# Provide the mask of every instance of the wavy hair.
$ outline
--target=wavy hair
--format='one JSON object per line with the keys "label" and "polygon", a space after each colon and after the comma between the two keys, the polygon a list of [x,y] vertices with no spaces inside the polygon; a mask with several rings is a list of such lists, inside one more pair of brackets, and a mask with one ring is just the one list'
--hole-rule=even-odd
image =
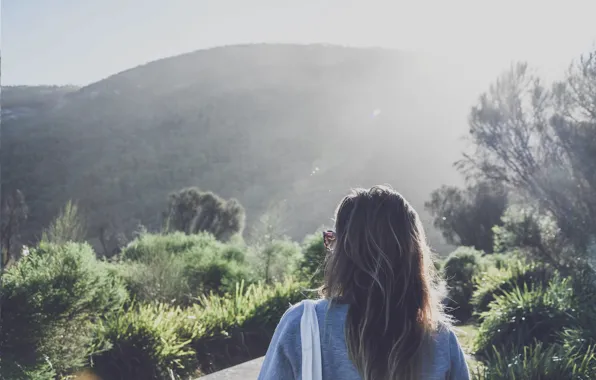
{"label": "wavy hair", "polygon": [[350,357],[364,380],[420,379],[421,358],[431,354],[430,345],[434,334],[442,323],[449,324],[449,319],[443,311],[441,300],[444,289],[436,274],[421,222],[416,212],[400,194],[388,187],[377,186],[368,190],[356,189],[340,203],[336,213],[336,243],[325,260],[324,283],[321,289],[321,295],[337,303],[349,304],[345,329],[347,346]]}

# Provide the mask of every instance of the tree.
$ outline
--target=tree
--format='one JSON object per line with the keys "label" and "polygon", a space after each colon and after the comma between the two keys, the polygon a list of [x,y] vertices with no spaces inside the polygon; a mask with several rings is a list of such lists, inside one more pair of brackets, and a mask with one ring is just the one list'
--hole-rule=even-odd
{"label": "tree", "polygon": [[0,268],[4,268],[13,258],[15,249],[16,242],[19,237],[20,228],[27,218],[28,214],[28,208],[24,196],[20,190],[16,190],[5,198],[2,207],[1,236],[0,249],[2,253],[2,262]]}
{"label": "tree", "polygon": [[303,257],[299,269],[301,278],[309,282],[315,288],[323,285],[324,277],[324,264],[327,252],[324,243],[323,237],[321,233],[308,235],[305,239],[302,245]]}
{"label": "tree", "polygon": [[567,245],[565,238],[561,236],[561,231],[553,217],[545,212],[540,213],[532,204],[514,204],[507,208],[502,217],[502,224],[493,228],[496,252],[507,252],[521,248],[527,257],[534,258],[539,257],[542,261],[559,268],[561,261],[572,261],[577,253]]}
{"label": "tree", "polygon": [[64,244],[68,242],[84,242],[86,235],[84,220],[79,211],[78,205],[69,200],[48,228],[43,231],[42,236],[42,242],[58,244]]}
{"label": "tree", "polygon": [[452,186],[444,186],[432,192],[430,200],[425,203],[425,207],[434,218],[433,225],[441,231],[443,236],[449,244],[468,246],[487,252],[493,252],[493,226],[501,224],[501,217],[507,206],[507,193],[502,185],[492,183],[481,182],[462,189]]}
{"label": "tree", "polygon": [[282,201],[280,202],[270,202],[265,212],[261,215],[256,223],[252,227],[250,235],[250,242],[255,246],[262,246],[285,237],[287,230],[285,226],[286,224],[287,204]]}
{"label": "tree", "polygon": [[[290,266],[291,262],[295,258],[290,256],[294,256],[295,246],[287,240],[285,225],[285,217],[287,210],[287,204],[284,202],[270,202],[265,213],[262,214],[259,219],[254,225],[250,234],[250,242],[253,248],[257,253],[257,257],[259,260],[259,265],[264,273],[265,282],[270,282],[272,277],[273,267],[278,266],[282,262],[284,268]],[[276,272],[283,272],[283,269]]]}
{"label": "tree", "polygon": [[538,208],[547,211],[555,220],[562,233],[581,253],[596,236],[596,50],[571,65],[564,81],[555,83],[550,90],[543,86],[539,78],[529,70],[527,64],[518,64],[501,76],[479,100],[479,104],[472,109],[470,116],[470,137],[475,149],[456,165],[469,176],[493,180],[518,189],[525,197],[538,202]]}
{"label": "tree", "polygon": [[192,234],[204,231],[211,233],[219,240],[224,241],[228,241],[234,234],[242,234],[245,222],[245,211],[241,204],[235,199],[224,200],[212,192],[203,192],[196,187],[190,187],[170,194],[169,201],[168,210],[165,214],[166,218],[166,231],[174,230]]}

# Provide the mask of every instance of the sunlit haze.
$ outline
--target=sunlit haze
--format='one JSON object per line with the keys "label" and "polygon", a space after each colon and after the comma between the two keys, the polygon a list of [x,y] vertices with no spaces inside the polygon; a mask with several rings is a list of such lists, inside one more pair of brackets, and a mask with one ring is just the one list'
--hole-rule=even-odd
{"label": "sunlit haze", "polygon": [[430,0],[389,1],[309,0],[292,1],[266,0],[220,0],[214,1],[182,0],[4,0],[2,4],[2,81],[4,85],[69,84],[85,85],[122,71],[156,59],[221,45],[267,42],[298,43],[327,43],[354,46],[375,46],[430,53],[440,60],[465,65],[464,73],[471,78],[490,80],[513,60],[526,60],[545,71],[547,75],[558,72],[574,58],[592,46],[596,38],[594,18],[596,3],[592,0],[549,1],[531,0],[514,1]]}

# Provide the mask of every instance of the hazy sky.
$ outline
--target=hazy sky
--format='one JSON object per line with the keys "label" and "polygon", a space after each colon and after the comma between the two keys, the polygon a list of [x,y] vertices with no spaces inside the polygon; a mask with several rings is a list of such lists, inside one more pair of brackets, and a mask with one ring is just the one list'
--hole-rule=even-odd
{"label": "hazy sky", "polygon": [[494,75],[512,60],[523,59],[552,72],[563,67],[573,58],[592,47],[596,41],[596,0],[395,0],[391,1],[359,0],[116,0],[2,0],[2,84],[87,84],[121,71],[155,59],[215,46],[255,42],[330,43],[357,46],[378,46],[435,53],[438,59],[475,63],[469,65],[474,74]]}

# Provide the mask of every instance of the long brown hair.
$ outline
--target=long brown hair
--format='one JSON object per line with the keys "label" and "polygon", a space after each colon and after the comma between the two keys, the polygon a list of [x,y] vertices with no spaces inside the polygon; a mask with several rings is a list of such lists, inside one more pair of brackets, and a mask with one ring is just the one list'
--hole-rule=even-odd
{"label": "long brown hair", "polygon": [[334,245],[325,262],[324,284],[321,290],[322,295],[332,301],[349,305],[345,329],[347,346],[350,357],[364,380],[382,380],[397,379],[412,380],[420,378],[421,357],[430,354],[429,345],[441,322],[448,323],[448,319],[443,312],[441,301],[441,282],[437,280],[431,254],[426,242],[424,231],[417,213],[399,193],[387,187],[377,186],[368,190],[358,189],[343,199],[336,212],[336,235]]}

